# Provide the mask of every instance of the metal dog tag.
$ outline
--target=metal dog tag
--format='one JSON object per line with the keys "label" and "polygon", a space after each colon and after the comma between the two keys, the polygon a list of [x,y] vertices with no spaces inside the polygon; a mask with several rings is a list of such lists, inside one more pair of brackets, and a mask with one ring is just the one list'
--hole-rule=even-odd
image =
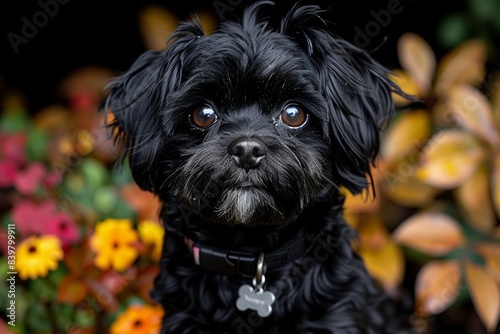
{"label": "metal dog tag", "polygon": [[249,309],[256,311],[260,317],[265,317],[269,316],[272,312],[272,305],[275,300],[275,297],[273,293],[269,291],[264,291],[262,288],[263,283],[259,286],[258,284],[255,288],[247,284],[245,284],[240,287],[238,291],[239,297],[236,302],[236,306],[238,310],[245,311]]}

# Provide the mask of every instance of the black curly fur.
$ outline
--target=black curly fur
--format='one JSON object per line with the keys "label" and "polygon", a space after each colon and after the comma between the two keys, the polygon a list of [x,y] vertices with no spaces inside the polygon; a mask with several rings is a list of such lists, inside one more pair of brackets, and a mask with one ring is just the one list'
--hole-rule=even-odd
{"label": "black curly fur", "polygon": [[[140,187],[156,194],[164,204],[160,215],[166,230],[160,271],[152,296],[166,309],[161,333],[410,333],[401,325],[402,319],[394,306],[369,276],[361,260],[350,248],[355,234],[342,219],[343,198],[338,187],[343,185],[355,194],[369,186],[370,166],[379,151],[379,131],[393,112],[391,92],[401,92],[388,78],[388,72],[365,52],[329,32],[318,7],[297,5],[280,21],[263,18],[260,12],[272,2],[261,2],[248,8],[239,22],[224,22],[213,35],[206,36],[198,23],[182,23],[173,35],[166,50],[147,52],[138,59],[128,72],[114,80],[109,86],[110,94],[102,107],[115,115],[114,129],[118,129],[118,138],[128,153],[133,176]],[[304,235],[308,243],[307,252],[292,262],[277,268],[269,268],[265,289],[277,295],[272,314],[263,319],[253,312],[239,312],[235,306],[239,285],[251,282],[251,277],[215,273],[196,266],[184,240],[186,236],[195,241],[231,250],[270,252]],[[238,167],[227,148],[237,138],[256,138],[266,147],[267,153],[259,165],[249,169]],[[288,127],[279,119],[283,108],[290,103],[298,105],[309,114],[306,124],[296,129]],[[203,104],[209,104],[216,112],[219,120],[203,130],[193,125],[192,113]]]}

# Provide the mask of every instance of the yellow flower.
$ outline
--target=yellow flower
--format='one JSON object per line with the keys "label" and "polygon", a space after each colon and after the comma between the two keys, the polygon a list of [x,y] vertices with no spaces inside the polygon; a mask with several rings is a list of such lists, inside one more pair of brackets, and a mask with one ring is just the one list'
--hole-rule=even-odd
{"label": "yellow flower", "polygon": [[154,261],[159,261],[161,255],[163,240],[164,232],[164,228],[158,223],[152,220],[145,220],[140,223],[138,227],[140,237],[143,243],[151,247],[152,249],[151,255]]}
{"label": "yellow flower", "polygon": [[111,326],[111,334],[134,334],[138,333],[145,334],[158,334],[161,326],[161,320],[163,316],[163,312],[161,308],[153,306],[137,305],[129,307],[125,312],[121,314]]}
{"label": "yellow flower", "polygon": [[21,279],[35,279],[39,277],[44,277],[48,274],[49,270],[55,270],[58,266],[58,261],[62,259],[64,255],[61,246],[61,241],[56,237],[51,235],[39,236],[41,237],[32,236],[21,242],[17,250],[16,264],[16,268]]}
{"label": "yellow flower", "polygon": [[122,271],[129,267],[138,256],[138,251],[133,245],[138,239],[137,233],[132,227],[131,221],[127,219],[107,219],[98,224],[93,235],[90,240],[91,249],[97,254],[94,260],[94,264],[100,269],[105,270],[112,268],[118,271]]}

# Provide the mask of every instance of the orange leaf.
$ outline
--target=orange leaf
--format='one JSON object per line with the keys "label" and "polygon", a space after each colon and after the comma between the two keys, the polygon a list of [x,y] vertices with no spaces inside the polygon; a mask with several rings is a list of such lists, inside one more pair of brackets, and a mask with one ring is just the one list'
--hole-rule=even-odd
{"label": "orange leaf", "polygon": [[398,52],[400,63],[403,68],[415,82],[419,88],[420,94],[422,96],[426,96],[430,89],[431,82],[436,68],[436,62],[434,54],[430,46],[418,35],[410,33],[406,33],[399,38],[398,45]]}
{"label": "orange leaf", "polygon": [[361,247],[358,252],[362,258],[370,274],[382,283],[386,291],[395,291],[402,281],[405,265],[403,251],[388,238],[381,249],[375,250]]}
{"label": "orange leaf", "polygon": [[499,320],[500,312],[500,289],[490,276],[485,272],[483,268],[469,262],[466,262],[465,268],[467,284],[472,301],[480,318],[487,328],[489,332],[493,332]]}
{"label": "orange leaf", "polygon": [[456,299],[459,294],[460,284],[460,268],[458,262],[454,261],[449,261],[445,262],[439,261],[432,261],[427,263],[422,267],[417,276],[415,285],[416,303],[416,311],[422,315],[438,314],[448,308]]}
{"label": "orange leaf", "polygon": [[463,43],[457,48],[444,57],[441,61],[437,71],[436,78],[435,91],[438,96],[446,95],[452,86],[462,83],[466,83],[476,85],[484,81],[485,73],[485,62],[487,58],[487,50],[484,42],[477,40],[471,40]]}
{"label": "orange leaf", "polygon": [[378,215],[364,215],[359,221],[357,228],[359,234],[362,247],[366,249],[374,250],[378,250],[382,248],[386,244],[388,237],[388,233],[386,228],[384,224]]}
{"label": "orange leaf", "polygon": [[396,173],[389,172],[385,174],[385,178],[383,180],[381,188],[385,195],[394,202],[400,205],[410,207],[422,207],[431,203],[439,190],[418,180],[413,174],[406,175],[404,172],[396,170]]}
{"label": "orange leaf", "polygon": [[63,303],[67,303],[72,305],[76,305],[84,300],[88,295],[89,290],[86,284],[75,277],[70,275],[64,277],[61,281],[58,286],[58,290],[57,301]]}
{"label": "orange leaf", "polygon": [[488,172],[483,163],[478,167],[477,171],[458,188],[455,190],[455,197],[463,210],[468,222],[478,230],[486,233],[494,227],[495,219],[492,204],[490,197],[489,184],[489,177]]}
{"label": "orange leaf", "polygon": [[496,211],[498,217],[500,217],[500,154],[497,153],[494,159],[494,164],[493,168],[494,168],[492,176],[491,185],[493,204]]}
{"label": "orange leaf", "polygon": [[498,283],[500,284],[500,245],[494,244],[481,243],[476,246],[477,252],[484,257],[488,274]]}
{"label": "orange leaf", "polygon": [[138,214],[137,220],[140,221],[147,220],[151,220],[158,221],[158,217],[161,204],[156,196],[149,192],[141,190],[136,184],[131,184],[125,186],[120,189],[120,193],[125,202],[131,206]]}
{"label": "orange leaf", "polygon": [[447,215],[441,213],[423,212],[415,215],[403,221],[393,233],[393,238],[395,242],[418,250],[427,254],[437,256],[444,254],[464,245],[464,238],[456,221]]}
{"label": "orange leaf", "polygon": [[[417,85],[413,79],[405,72],[400,70],[394,70],[392,75],[391,73],[390,78],[403,92],[409,95],[415,96],[419,96],[419,90]],[[398,106],[402,106],[408,104],[410,101],[404,97],[400,96],[399,94],[393,93],[392,96],[394,103]]]}
{"label": "orange leaf", "polygon": [[95,279],[88,278],[84,280],[85,284],[89,287],[90,292],[100,305],[108,312],[115,312],[118,308],[118,301],[114,294],[105,286]]}
{"label": "orange leaf", "polygon": [[178,20],[175,14],[162,7],[153,5],[149,5],[142,10],[139,16],[139,25],[146,48],[150,50],[161,50],[167,48],[167,41],[172,32],[174,31],[178,24]]}
{"label": "orange leaf", "polygon": [[478,142],[472,135],[456,130],[445,130],[432,137],[428,142],[422,153],[420,168],[417,170],[416,175],[420,180],[436,187],[444,189],[457,187],[467,180],[475,171],[480,161],[485,155],[484,149],[480,146]]}
{"label": "orange leaf", "polygon": [[469,86],[461,85],[453,88],[450,92],[450,98],[448,101],[448,105],[456,121],[464,128],[491,143],[492,147],[497,147],[500,143],[500,139],[494,126],[492,108],[484,95],[476,89]]}
{"label": "orange leaf", "polygon": [[397,118],[385,134],[381,147],[381,156],[386,161],[399,161],[409,154],[413,151],[418,152],[417,148],[421,146],[430,135],[430,131],[431,121],[429,113],[425,110],[407,111]]}

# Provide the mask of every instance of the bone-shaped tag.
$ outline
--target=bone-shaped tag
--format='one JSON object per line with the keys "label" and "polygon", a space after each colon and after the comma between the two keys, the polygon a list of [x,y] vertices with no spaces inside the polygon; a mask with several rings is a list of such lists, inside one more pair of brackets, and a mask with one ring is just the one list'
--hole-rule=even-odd
{"label": "bone-shaped tag", "polygon": [[245,311],[249,309],[256,311],[260,317],[267,317],[272,313],[272,309],[271,304],[275,301],[275,297],[273,293],[268,291],[263,291],[261,288],[256,291],[249,285],[245,284],[240,287],[238,291],[239,297],[236,302],[237,309],[241,311]]}

